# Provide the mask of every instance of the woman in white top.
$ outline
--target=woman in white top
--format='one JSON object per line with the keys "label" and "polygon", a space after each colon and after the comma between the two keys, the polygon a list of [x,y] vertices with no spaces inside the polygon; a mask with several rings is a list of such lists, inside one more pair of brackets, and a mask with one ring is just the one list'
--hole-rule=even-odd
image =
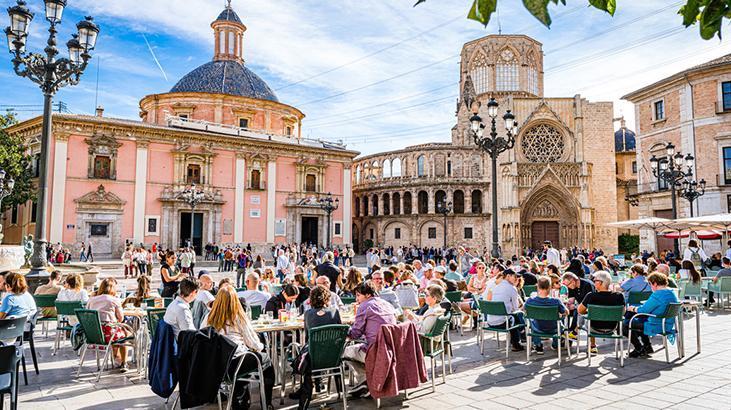
{"label": "woman in white top", "polygon": [[[265,347],[251,325],[247,315],[240,302],[233,286],[226,284],[220,288],[213,303],[210,313],[204,319],[201,324],[201,328],[211,326],[218,332],[227,337],[238,345],[237,349],[230,363],[229,372],[232,376],[238,365],[240,356],[249,351],[253,351],[260,358],[264,371],[264,381],[267,407],[272,408],[272,393],[275,377],[274,370],[268,357],[264,351]],[[242,405],[248,401],[248,389],[246,383],[236,382],[233,394],[238,405]],[[257,365],[256,360],[251,355],[247,355],[242,364],[239,373],[244,373],[256,369]]]}
{"label": "woman in white top", "polygon": [[[57,296],[57,301],[81,301],[83,306],[85,306],[89,299],[89,294],[83,287],[83,277],[78,273],[67,275],[64,285],[64,288],[60,290]],[[79,322],[75,315],[67,316],[67,318],[70,325],[73,326]]]}
{"label": "woman in white top", "polygon": [[434,284],[429,284],[426,289],[425,302],[429,307],[424,313],[423,315],[419,316],[410,311],[406,311],[405,314],[409,320],[415,322],[417,328],[417,332],[421,334],[426,334],[430,332],[435,325],[438,318],[444,315],[445,311],[440,305],[440,303],[444,297],[444,290],[441,286]]}
{"label": "woman in white top", "polygon": [[[90,298],[87,304],[87,309],[98,310],[104,337],[106,343],[128,337],[132,334],[132,329],[127,325],[123,323],[124,319],[123,311],[120,299],[116,297],[117,292],[116,287],[117,281],[113,278],[109,277],[102,280],[96,295]],[[125,346],[114,346],[113,349],[116,364],[126,371],[127,367],[126,361],[127,349]]]}

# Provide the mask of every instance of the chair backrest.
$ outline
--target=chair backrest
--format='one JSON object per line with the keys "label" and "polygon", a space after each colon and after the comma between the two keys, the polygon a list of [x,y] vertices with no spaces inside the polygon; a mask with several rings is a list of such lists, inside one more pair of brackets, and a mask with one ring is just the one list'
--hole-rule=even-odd
{"label": "chair backrest", "polygon": [[163,306],[166,308],[173,302],[174,298],[163,298]]}
{"label": "chair backrest", "polygon": [[147,309],[147,316],[148,318],[147,323],[149,332],[151,337],[154,337],[155,332],[157,328],[158,323],[164,316],[166,309],[162,308]]}
{"label": "chair backrest", "polygon": [[257,320],[260,316],[262,312],[262,306],[260,305],[252,305],[250,306],[251,318],[253,320]]}
{"label": "chair backrest", "polygon": [[56,300],[55,305],[58,315],[62,315],[71,316],[75,315],[75,309],[82,309],[83,305],[81,301],[60,301]]}
{"label": "chair backrest", "polygon": [[324,369],[336,367],[340,365],[349,329],[349,325],[339,325],[329,325],[321,326],[309,329],[308,334],[309,353],[310,357],[312,370]]}
{"label": "chair backrest", "polygon": [[0,374],[14,373],[18,364],[21,359],[21,353],[19,348],[14,344],[10,344],[12,345],[0,346]]}
{"label": "chair backrest", "polygon": [[463,300],[463,296],[461,291],[450,291],[445,293],[445,295],[446,299],[453,303],[460,302]]}
{"label": "chair backrest", "polygon": [[22,336],[24,332],[24,329],[27,319],[26,315],[21,317],[5,319],[0,319],[0,340],[8,340],[15,339]]}
{"label": "chair backrest", "polygon": [[524,285],[523,287],[523,291],[526,297],[530,297],[530,296],[532,293],[537,291],[537,285]]}
{"label": "chair backrest", "polygon": [[719,291],[724,292],[731,292],[731,277],[721,277],[717,283]]}
{"label": "chair backrest", "polygon": [[700,282],[694,283],[689,280],[681,280],[679,288],[680,288],[679,298],[683,298],[687,296],[691,297],[699,297],[702,295],[701,284]]}
{"label": "chair backrest", "polygon": [[143,303],[147,304],[148,307],[154,307],[156,299],[153,297],[149,297],[151,298],[147,298],[143,299]]}
{"label": "chair backrest", "polygon": [[618,322],[624,320],[625,305],[614,306],[610,306],[596,305],[591,304],[587,306],[588,312],[587,319],[590,320],[602,321],[611,322]]}
{"label": "chair backrest", "polygon": [[526,313],[525,317],[529,319],[540,320],[553,321],[557,321],[560,319],[559,308],[558,306],[538,306],[526,304],[525,307]]}
{"label": "chair backrest", "polygon": [[652,292],[631,292],[633,291],[629,292],[627,300],[627,304],[632,305],[638,305],[650,298],[652,294]]}
{"label": "chair backrest", "polygon": [[678,302],[674,303],[669,303],[665,311],[662,315],[658,315],[657,317],[661,319],[666,319],[673,318],[677,317],[680,313],[682,308],[682,303]]}
{"label": "chair backrest", "polygon": [[349,305],[355,303],[356,298],[354,297],[341,297],[341,300],[344,305]]}
{"label": "chair backrest", "polygon": [[37,308],[51,308],[55,307],[55,302],[58,296],[54,294],[49,295],[33,295]]}
{"label": "chair backrest", "polygon": [[105,345],[105,340],[98,311],[91,309],[76,309],[75,313],[83,330],[88,344]]}
{"label": "chair backrest", "polygon": [[508,314],[504,302],[496,301],[491,301],[479,300],[479,308],[480,312],[484,315],[507,316]]}
{"label": "chair backrest", "polygon": [[276,284],[272,284],[270,287],[271,294],[274,295],[281,293],[282,289],[282,285]]}
{"label": "chair backrest", "polygon": [[435,323],[431,329],[428,333],[423,335],[430,338],[442,336],[445,332],[446,328],[450,321],[450,316],[442,316],[437,318]]}

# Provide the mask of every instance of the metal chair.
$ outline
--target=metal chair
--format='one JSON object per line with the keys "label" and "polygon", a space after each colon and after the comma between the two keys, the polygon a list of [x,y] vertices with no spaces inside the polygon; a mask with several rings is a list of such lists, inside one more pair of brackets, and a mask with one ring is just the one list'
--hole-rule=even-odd
{"label": "metal chair", "polygon": [[526,298],[526,299],[529,298],[532,293],[537,291],[537,285],[524,285],[523,287],[523,291]]}
{"label": "metal chair", "polygon": [[[227,371],[224,378],[223,383],[227,391],[228,399],[226,409],[231,410],[234,399],[233,394],[236,381],[253,382],[258,382],[259,384],[260,402],[262,410],[267,408],[264,382],[263,367],[260,357],[255,353],[251,351],[247,351],[240,357],[235,371],[231,377]],[[255,358],[257,365],[257,369],[241,373],[240,373],[242,364],[247,356],[251,356]],[[221,407],[221,396],[219,392],[218,398],[219,410]]]}
{"label": "metal chair", "polygon": [[[614,339],[615,343],[615,357],[619,358],[620,362],[620,367],[623,367],[624,350],[623,341],[624,336],[622,331],[624,319],[625,305],[616,306],[588,305],[587,307],[586,324],[585,328],[577,328],[577,343],[576,354],[579,355],[580,347],[580,334],[583,329],[587,334],[587,351],[588,365],[591,366],[590,341],[591,337],[597,338]],[[591,325],[592,320],[596,321],[611,322],[618,322],[618,326],[611,332],[599,332],[593,329]]]}
{"label": "metal chair", "polygon": [[[677,335],[679,327],[678,326],[679,315],[682,310],[682,303],[678,302],[676,303],[669,303],[665,311],[662,315],[655,315],[647,313],[637,313],[631,318],[628,326],[630,341],[633,332],[632,325],[632,321],[640,317],[651,317],[661,319],[662,332],[657,334],[663,337],[663,342],[666,358],[666,362],[669,363],[669,353],[667,343],[667,339],[669,335]],[[675,329],[668,331],[666,327],[666,323],[668,319],[674,320],[673,321]],[[682,340],[678,338],[678,348],[679,356],[682,349]],[[629,354],[629,347],[631,343],[628,343],[627,351]]]}
{"label": "metal chair", "polygon": [[18,379],[20,362],[22,355],[20,350],[16,345],[0,346],[0,409],[4,404],[5,394],[10,394],[10,400],[11,410],[17,410],[18,394]]}
{"label": "metal chair", "polygon": [[432,392],[435,392],[435,379],[436,375],[435,370],[435,364],[437,356],[441,356],[442,368],[443,372],[442,373],[443,383],[446,383],[446,368],[445,359],[444,334],[450,319],[448,316],[443,316],[436,319],[436,322],[429,332],[420,336],[424,357],[430,358],[431,366]]}
{"label": "metal chair", "polygon": [[[55,311],[55,302],[57,298],[57,294],[51,294],[47,295],[33,295],[37,307],[39,311],[43,312],[43,309],[48,309],[53,308]],[[43,314],[39,315],[36,320],[42,323],[43,331],[48,338],[48,322],[57,322],[57,314],[55,313],[53,314],[45,315]]]}
{"label": "metal chair", "polygon": [[[16,342],[12,346],[18,349],[20,356],[21,363],[24,359],[23,338],[25,331],[25,324],[27,320],[26,316],[7,319],[0,319],[0,340],[12,340]],[[27,376],[24,368],[23,376],[24,374],[24,381],[25,385],[28,385]]]}
{"label": "metal chair", "polygon": [[[479,307],[481,315],[481,324],[479,328],[478,338],[478,342],[480,346],[480,353],[484,356],[484,331],[492,331],[496,332],[496,338],[498,346],[500,345],[499,334],[504,332],[506,335],[506,359],[509,358],[510,330],[524,328],[525,324],[509,324],[514,319],[507,311],[504,303],[497,301],[491,301],[479,300]],[[504,317],[505,321],[505,327],[495,327],[487,324],[487,315],[498,316]]]}
{"label": "metal chair", "polygon": [[[541,339],[546,339],[557,340],[558,350],[558,365],[560,368],[561,360],[561,338],[564,337],[565,345],[569,358],[571,353],[569,348],[567,335],[568,331],[563,325],[558,306],[535,306],[525,304],[526,313],[525,317],[527,325],[526,330],[526,338],[532,345],[532,337],[538,337]],[[555,333],[549,332],[544,332],[532,329],[531,320],[556,321],[556,329]],[[527,361],[530,362],[530,347],[526,347],[526,353]]]}
{"label": "metal chair", "polygon": [[[313,328],[308,330],[308,351],[312,373],[311,378],[316,379],[335,377],[339,377],[343,388],[342,396],[343,406],[347,410],[347,389],[344,377],[345,373],[342,358],[345,347],[348,332],[350,327],[347,325],[326,325]],[[329,392],[329,382],[328,384],[328,394]]]}
{"label": "metal chair", "polygon": [[724,295],[727,299],[730,294],[731,296],[731,277],[722,277],[718,278],[718,282],[714,283],[708,283],[707,288],[707,292],[712,292],[716,295],[718,304],[721,308],[725,309],[726,303],[723,302]]}
{"label": "metal chair", "polygon": [[[98,310],[82,309],[76,309],[75,312],[80,324],[83,328],[86,340],[82,350],[77,377],[79,376],[82,369],[86,353],[89,349],[93,349],[97,354],[97,359],[98,373],[96,378],[96,382],[100,381],[101,374],[107,363],[113,346],[124,346],[135,347],[128,342],[133,340],[135,336],[130,336],[116,340],[105,341]],[[98,361],[98,351],[102,349],[105,353],[100,368]],[[120,323],[115,323],[111,325],[123,325]]]}
{"label": "metal chair", "polygon": [[65,337],[65,333],[71,331],[72,327],[69,322],[68,318],[75,315],[75,309],[81,309],[83,306],[81,301],[60,301],[56,300],[55,305],[57,312],[57,322],[55,339],[52,351],[52,355],[55,355],[60,346],[61,338]]}
{"label": "metal chair", "polygon": [[462,319],[463,317],[461,309],[458,304],[464,300],[463,295],[461,291],[451,291],[445,293],[445,297],[449,302],[453,304],[451,319],[451,322],[459,329],[461,337],[463,334],[463,330]]}

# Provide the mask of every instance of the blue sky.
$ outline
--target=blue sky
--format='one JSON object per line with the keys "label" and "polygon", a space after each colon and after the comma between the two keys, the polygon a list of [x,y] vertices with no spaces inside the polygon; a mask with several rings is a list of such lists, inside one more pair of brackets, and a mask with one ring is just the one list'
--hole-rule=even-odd
{"label": "blue sky", "polygon": [[[414,9],[414,0],[233,0],[232,5],[248,28],[245,35],[244,52],[247,65],[270,84],[282,102],[298,107],[306,114],[303,136],[342,141],[365,154],[431,141],[449,141],[458,89],[460,49],[463,43],[498,31],[497,16],[487,28],[463,18],[472,0],[430,0]],[[624,114],[632,128],[634,123],[632,106],[618,99],[626,93],[688,67],[731,52],[729,40],[701,40],[695,27],[684,29],[676,12],[682,2],[663,1],[621,2],[614,17],[586,6],[587,0],[568,1],[568,6],[551,6],[554,23],[549,31],[525,11],[519,2],[501,0],[498,11],[503,34],[524,33],[544,43],[545,97],[570,97],[578,93],[593,101],[615,101],[615,115]],[[78,86],[65,88],[56,96],[74,113],[93,113],[95,101],[97,69],[99,73],[98,103],[104,106],[106,116],[138,119],[138,101],[145,95],[168,91],[184,74],[211,59],[213,39],[210,23],[226,5],[224,0],[133,1],[70,0],[59,35],[63,45],[84,15],[92,14],[103,29],[91,64]],[[0,110],[9,105],[38,110],[43,98],[34,83],[13,74],[9,53],[0,63]],[[46,38],[47,23],[42,17],[42,0],[29,0],[29,5],[37,14],[31,25],[30,50],[41,51]],[[39,115],[37,111],[20,111],[21,118]],[[15,2],[0,0],[3,10]],[[2,27],[8,24],[7,14],[2,13]],[[723,25],[727,36],[731,34],[728,24]],[[153,52],[163,69],[157,67]]]}

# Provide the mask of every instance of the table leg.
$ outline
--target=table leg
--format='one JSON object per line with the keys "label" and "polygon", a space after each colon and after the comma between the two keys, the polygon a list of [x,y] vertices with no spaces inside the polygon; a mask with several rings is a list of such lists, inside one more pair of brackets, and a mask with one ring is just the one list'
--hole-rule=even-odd
{"label": "table leg", "polygon": [[284,403],[284,393],[286,384],[285,379],[285,368],[287,360],[286,359],[286,355],[284,339],[285,339],[286,331],[284,331],[279,335],[280,343],[280,377],[279,375],[280,381],[280,405]]}
{"label": "table leg", "polygon": [[678,322],[678,331],[679,355],[682,359],[685,355],[684,348],[684,338],[685,334],[684,329],[684,316],[683,318],[684,313],[681,311]]}
{"label": "table leg", "polygon": [[696,315],[696,325],[697,347],[697,353],[701,353],[701,337],[700,322],[700,318],[701,312],[700,305],[695,305]]}

